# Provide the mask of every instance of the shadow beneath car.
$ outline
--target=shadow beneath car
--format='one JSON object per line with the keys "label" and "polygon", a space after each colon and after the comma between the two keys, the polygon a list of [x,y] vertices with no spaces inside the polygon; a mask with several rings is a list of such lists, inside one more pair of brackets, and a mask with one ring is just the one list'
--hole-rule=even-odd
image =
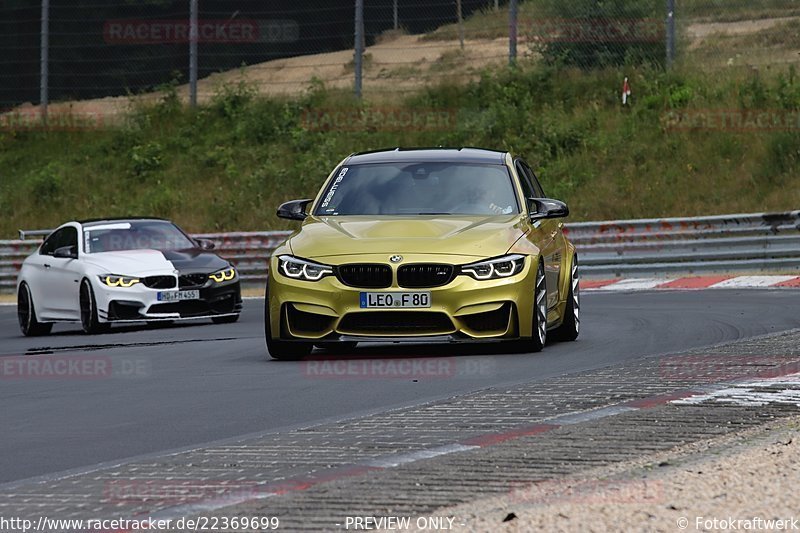
{"label": "shadow beneath car", "polygon": [[[314,351],[299,361],[336,360],[381,360],[414,359],[508,355],[538,355],[527,351],[512,342],[451,343],[423,343],[414,341],[405,343],[381,344],[361,343],[356,348],[344,351],[315,347]],[[292,362],[283,360],[269,359],[273,362]],[[557,343],[557,341],[548,341],[548,345]]]}

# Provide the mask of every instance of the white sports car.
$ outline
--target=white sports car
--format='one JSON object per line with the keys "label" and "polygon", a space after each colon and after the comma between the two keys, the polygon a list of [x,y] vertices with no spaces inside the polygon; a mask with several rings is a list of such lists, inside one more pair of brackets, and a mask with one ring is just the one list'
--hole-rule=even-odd
{"label": "white sports car", "polygon": [[209,251],[214,247],[213,242],[193,239],[171,222],[163,219],[131,218],[76,221],[66,223],[50,233],[38,249],[23,262],[17,281],[18,317],[22,333],[27,336],[48,334],[55,322],[80,321],[85,333],[97,333],[108,329],[112,323],[186,320],[210,317],[217,324],[237,321],[242,305],[239,277],[232,264]]}

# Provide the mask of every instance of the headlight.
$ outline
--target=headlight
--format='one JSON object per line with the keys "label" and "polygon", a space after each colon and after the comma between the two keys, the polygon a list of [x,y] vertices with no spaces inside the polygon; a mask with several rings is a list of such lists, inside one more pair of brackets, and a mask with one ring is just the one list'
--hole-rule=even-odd
{"label": "headlight", "polygon": [[333,274],[333,267],[321,264],[287,255],[283,255],[278,258],[278,268],[281,273],[290,278],[311,281],[318,281],[324,276]]}
{"label": "headlight", "polygon": [[236,275],[236,270],[232,267],[227,268],[211,274],[209,276],[210,279],[218,283],[232,280]]}
{"label": "headlight", "polygon": [[106,285],[110,287],[120,287],[127,288],[133,286],[141,281],[137,278],[129,276],[112,275],[103,275],[99,276],[101,281]]}
{"label": "headlight", "polygon": [[521,272],[524,266],[525,256],[519,255],[509,255],[502,257],[496,258],[461,266],[460,273],[468,275],[478,280],[483,280],[496,279],[510,277]]}

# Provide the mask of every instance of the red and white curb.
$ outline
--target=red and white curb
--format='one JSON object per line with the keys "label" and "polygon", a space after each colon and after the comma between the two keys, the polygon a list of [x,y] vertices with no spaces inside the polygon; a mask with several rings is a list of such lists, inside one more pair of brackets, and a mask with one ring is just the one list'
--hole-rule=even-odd
{"label": "red and white curb", "polygon": [[581,279],[581,289],[585,291],[631,291],[654,290],[685,290],[718,289],[776,288],[800,288],[800,276],[790,275],[769,275],[731,276],[718,275],[714,276],[705,276],[683,277],[675,279],[653,278],[610,279],[606,280]]}

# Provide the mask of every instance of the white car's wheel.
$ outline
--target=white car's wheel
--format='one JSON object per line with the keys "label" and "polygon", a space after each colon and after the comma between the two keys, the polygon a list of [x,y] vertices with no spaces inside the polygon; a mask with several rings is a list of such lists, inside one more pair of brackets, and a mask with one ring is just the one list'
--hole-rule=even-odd
{"label": "white car's wheel", "polygon": [[29,288],[27,284],[23,282],[20,286],[18,294],[17,310],[18,312],[18,319],[21,331],[26,336],[36,336],[47,335],[52,331],[53,323],[42,323],[37,320],[32,296]]}
{"label": "white car's wheel", "polygon": [[90,283],[87,279],[83,279],[81,283],[79,300],[80,306],[80,312],[81,324],[84,332],[89,334],[101,333],[110,330],[110,324],[99,322],[95,296]]}

